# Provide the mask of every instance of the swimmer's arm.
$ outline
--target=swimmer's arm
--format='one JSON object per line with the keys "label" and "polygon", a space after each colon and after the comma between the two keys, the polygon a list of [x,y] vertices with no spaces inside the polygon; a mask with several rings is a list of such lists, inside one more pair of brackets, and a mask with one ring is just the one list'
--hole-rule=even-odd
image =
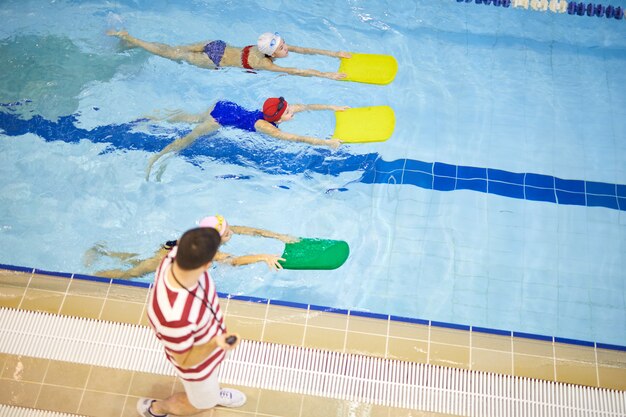
{"label": "swimmer's arm", "polygon": [[290,105],[294,112],[295,113],[305,111],[321,111],[325,110],[336,111],[342,111],[346,110],[351,107],[347,106],[326,105],[320,104],[310,104],[306,105],[302,104],[293,104],[295,105]]}
{"label": "swimmer's arm", "polygon": [[351,58],[351,54],[349,52],[339,51],[331,51],[319,49],[301,47],[293,45],[288,45],[288,50],[297,53],[303,54],[322,55],[334,57],[339,58]]}
{"label": "swimmer's arm", "polygon": [[306,143],[317,146],[327,146],[335,149],[342,143],[335,139],[330,139],[326,140],[312,137],[283,132],[268,122],[260,120],[255,123],[256,130],[260,132],[277,138],[283,140]]}
{"label": "swimmer's arm", "polygon": [[240,256],[236,257],[229,255],[222,259],[220,262],[227,263],[233,266],[242,266],[251,264],[259,262],[265,262],[270,270],[277,270],[282,269],[282,265],[278,262],[286,260],[278,255],[266,254],[259,254],[257,255],[248,255]]}
{"label": "swimmer's arm", "polygon": [[240,234],[244,235],[257,236],[276,239],[281,241],[285,243],[293,243],[299,241],[299,239],[295,237],[289,235],[276,233],[268,230],[248,227],[246,226],[235,226],[231,225],[230,228],[235,234]]}
{"label": "swimmer's arm", "polygon": [[336,80],[340,80],[346,78],[347,75],[344,73],[332,72],[323,72],[311,69],[300,69],[296,68],[284,67],[279,66],[268,60],[270,62],[265,62],[258,67],[261,69],[277,72],[282,72],[287,73],[292,75],[307,76],[314,76]]}

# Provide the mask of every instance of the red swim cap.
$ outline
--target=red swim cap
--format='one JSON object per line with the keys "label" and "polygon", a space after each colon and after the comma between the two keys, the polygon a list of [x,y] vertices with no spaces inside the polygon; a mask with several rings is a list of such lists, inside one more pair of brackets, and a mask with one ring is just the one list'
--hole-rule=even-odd
{"label": "red swim cap", "polygon": [[276,122],[281,118],[287,107],[288,103],[282,96],[278,98],[268,98],[265,102],[263,106],[263,115],[265,120],[271,122]]}

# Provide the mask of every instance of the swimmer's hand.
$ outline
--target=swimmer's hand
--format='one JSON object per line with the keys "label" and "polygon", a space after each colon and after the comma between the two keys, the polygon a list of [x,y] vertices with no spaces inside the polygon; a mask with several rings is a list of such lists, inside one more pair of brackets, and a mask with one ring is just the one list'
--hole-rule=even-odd
{"label": "swimmer's hand", "polygon": [[341,142],[339,140],[335,139],[330,139],[326,141],[327,147],[328,145],[331,149],[336,150],[341,144]]}
{"label": "swimmer's hand", "polygon": [[352,57],[351,53],[342,51],[340,51],[335,55],[339,58],[348,58],[348,59]]}
{"label": "swimmer's hand", "polygon": [[323,73],[325,77],[330,79],[337,80],[341,80],[347,77],[347,74],[343,73],[331,72],[327,72],[329,73]]}
{"label": "swimmer's hand", "polygon": [[149,161],[148,165],[146,168],[146,175],[145,177],[146,181],[149,181],[152,168],[155,162],[159,159],[160,155],[156,155],[152,157],[151,157]]}
{"label": "swimmer's hand", "polygon": [[285,261],[285,259],[280,257],[280,255],[258,255],[259,262],[260,261],[264,261],[268,266],[270,270],[275,270],[273,271],[282,270],[283,268],[279,261]]}
{"label": "swimmer's hand", "polygon": [[114,36],[123,39],[128,36],[128,32],[125,30],[118,31],[116,30],[112,29],[110,30],[109,30],[105,33],[109,36]]}
{"label": "swimmer's hand", "polygon": [[350,108],[350,106],[331,106],[333,111],[344,111]]}
{"label": "swimmer's hand", "polygon": [[300,241],[300,238],[288,235],[277,235],[277,239],[285,243],[295,243]]}

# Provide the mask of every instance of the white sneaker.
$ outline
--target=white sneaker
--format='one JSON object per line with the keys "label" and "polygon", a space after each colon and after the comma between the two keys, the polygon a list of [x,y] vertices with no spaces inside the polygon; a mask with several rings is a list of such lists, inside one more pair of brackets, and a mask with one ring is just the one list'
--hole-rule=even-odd
{"label": "white sneaker", "polygon": [[228,388],[222,388],[220,391],[220,400],[217,405],[230,408],[241,407],[246,403],[246,397],[244,393],[240,391],[234,389]]}
{"label": "white sneaker", "polygon": [[163,415],[159,415],[153,414],[150,410],[152,403],[156,401],[155,399],[145,398],[140,398],[137,403],[136,408],[140,416],[145,417],[168,417],[168,414]]}

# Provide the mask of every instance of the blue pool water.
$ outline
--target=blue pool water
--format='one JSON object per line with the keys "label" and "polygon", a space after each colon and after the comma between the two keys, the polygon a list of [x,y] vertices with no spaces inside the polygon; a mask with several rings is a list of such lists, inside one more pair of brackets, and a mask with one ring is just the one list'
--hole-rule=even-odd
{"label": "blue pool water", "polygon": [[[124,1],[113,3],[66,1],[4,1],[0,11],[0,105],[0,228],[5,248],[0,263],[84,273],[118,265],[101,257],[86,265],[82,255],[97,242],[115,250],[150,254],[162,241],[174,238],[206,214],[221,213],[233,222],[295,235],[347,240],[352,250],[348,262],[336,271],[270,271],[262,264],[242,268],[216,267],[212,272],[224,292],[564,337],[626,345],[626,62],[626,22],[447,1],[382,2],[372,1],[300,2]],[[189,129],[186,125],[145,122],[143,116],[168,109],[202,112],[217,99],[231,99],[249,108],[258,107],[266,97],[280,95],[291,102],[347,104],[354,107],[387,104],[395,109],[397,123],[393,137],[388,142],[345,146],[334,152],[228,130],[201,139],[179,155],[166,160],[160,181],[145,182],[144,171],[149,157]],[[327,49],[393,54],[399,62],[399,75],[390,86],[377,86],[236,70],[208,71],[124,48],[103,34],[108,27],[124,27],[137,37],[176,45],[221,38],[234,45],[250,45],[261,31],[279,30],[290,43]],[[283,130],[324,137],[333,134],[333,114],[308,113],[283,126]],[[223,249],[232,253],[281,253],[279,242],[237,237]],[[323,57],[293,55],[283,65],[335,70],[336,61]]]}

